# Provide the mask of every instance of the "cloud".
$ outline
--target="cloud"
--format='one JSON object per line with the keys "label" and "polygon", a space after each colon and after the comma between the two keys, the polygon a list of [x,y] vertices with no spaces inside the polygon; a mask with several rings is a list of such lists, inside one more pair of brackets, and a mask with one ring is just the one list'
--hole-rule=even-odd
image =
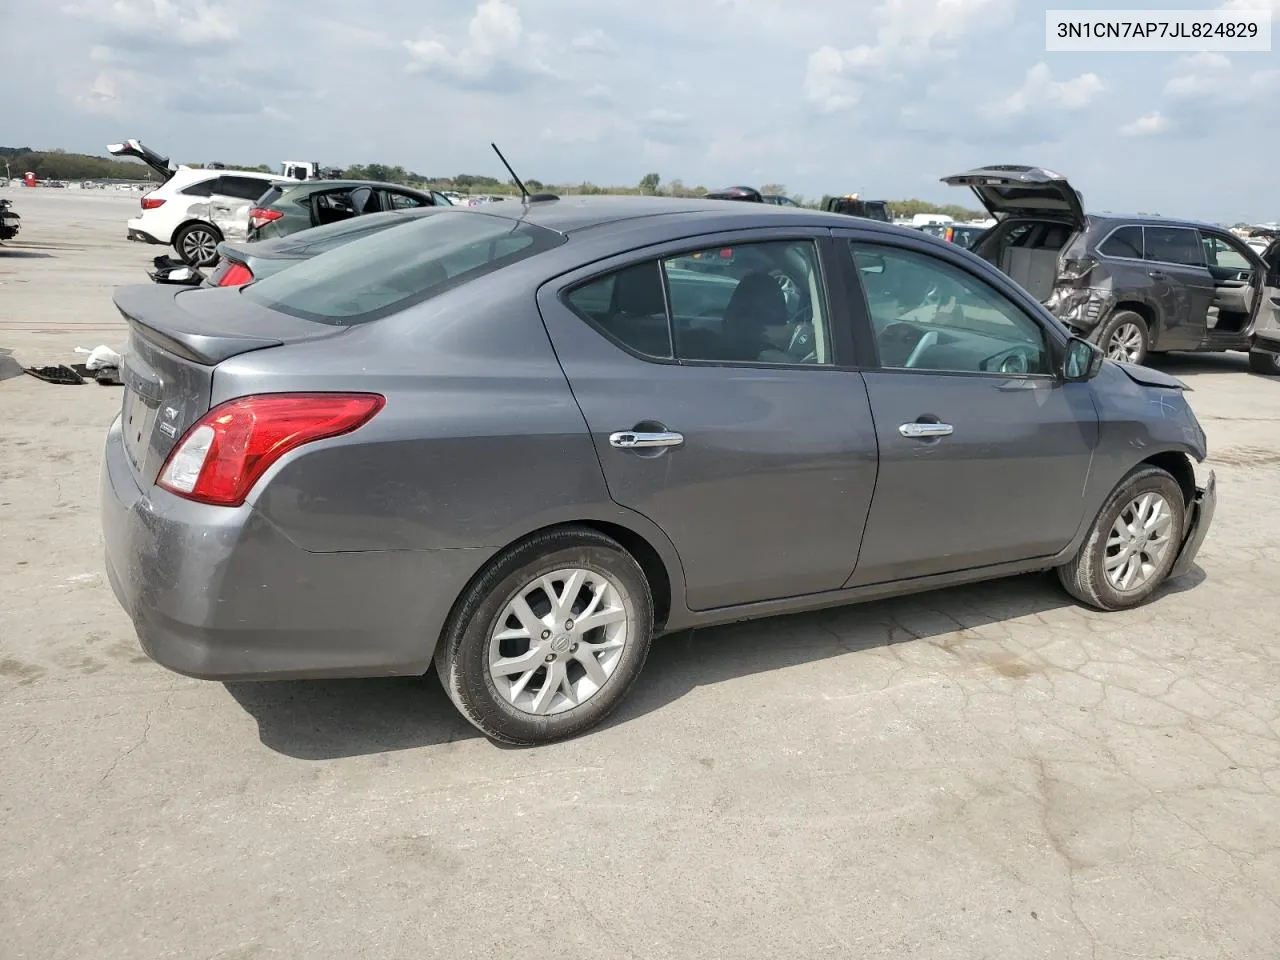
{"label": "cloud", "polygon": [[1219,53],[1201,53],[1176,60],[1171,70],[1172,75],[1164,87],[1164,94],[1173,101],[1189,105],[1197,104],[1221,110],[1273,103],[1276,95],[1280,94],[1280,70],[1271,68],[1254,71],[1237,70],[1231,59]]}
{"label": "cloud", "polygon": [[1274,14],[1280,15],[1280,0],[1226,0],[1219,9],[1230,11],[1271,10]]}
{"label": "cloud", "polygon": [[239,34],[236,17],[226,5],[198,0],[83,0],[63,8],[68,13],[105,26],[112,45],[127,47],[140,43],[162,42],[168,45],[199,48],[215,46],[235,41]]}
{"label": "cloud", "polygon": [[103,71],[95,77],[89,87],[75,97],[75,104],[86,113],[109,115],[117,113],[121,107],[116,77],[109,72]]}
{"label": "cloud", "polygon": [[1122,136],[1131,137],[1142,137],[1158,135],[1169,131],[1172,125],[1168,118],[1156,111],[1137,118],[1121,126],[1118,131]]}
{"label": "cloud", "polygon": [[536,56],[532,48],[537,46],[535,38],[525,32],[520,12],[513,4],[502,0],[481,0],[468,26],[466,40],[451,51],[446,42],[433,38],[403,42],[410,56],[409,72],[443,76],[465,85],[509,85],[521,77],[554,75],[554,71]]}
{"label": "cloud", "polygon": [[570,41],[571,50],[590,53],[606,54],[618,52],[618,45],[600,28],[590,28],[575,35]]}
{"label": "cloud", "polygon": [[1023,85],[1007,96],[984,106],[984,112],[992,117],[1005,119],[1018,117],[1030,111],[1075,111],[1084,108],[1106,89],[1105,83],[1094,73],[1085,73],[1064,81],[1055,81],[1047,64],[1040,62],[1028,70]]}
{"label": "cloud", "polygon": [[1011,0],[884,0],[871,11],[869,20],[877,25],[874,42],[860,44],[843,50],[827,43],[809,53],[803,87],[807,98],[826,113],[850,109],[860,103],[871,86],[902,79],[903,75],[929,63],[935,70],[939,63],[954,58],[962,44],[977,29],[994,30],[1013,9]]}

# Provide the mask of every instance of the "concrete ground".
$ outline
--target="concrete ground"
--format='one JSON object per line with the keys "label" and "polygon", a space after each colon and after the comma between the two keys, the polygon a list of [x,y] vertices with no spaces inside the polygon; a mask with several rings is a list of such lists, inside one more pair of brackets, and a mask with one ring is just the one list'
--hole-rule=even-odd
{"label": "concrete ground", "polygon": [[[1079,609],[1046,578],[1027,577],[895,601],[701,632],[659,642],[630,698],[605,728],[571,742],[534,750],[501,749],[480,738],[454,714],[435,678],[226,686],[180,678],[148,662],[103,579],[96,505],[100,441],[121,400],[118,387],[47,385],[25,375],[0,382],[0,952],[8,960],[547,957],[1118,958],[1270,958],[1280,940],[1280,382],[1247,374],[1243,356],[1165,358],[1158,365],[1190,382],[1221,485],[1218,515],[1195,572],[1140,610],[1107,616]],[[10,191],[25,222],[20,242],[0,249],[0,344],[25,363],[74,362],[73,347],[122,341],[109,288],[138,280],[153,250],[124,242],[124,223],[138,199],[66,191]]]}

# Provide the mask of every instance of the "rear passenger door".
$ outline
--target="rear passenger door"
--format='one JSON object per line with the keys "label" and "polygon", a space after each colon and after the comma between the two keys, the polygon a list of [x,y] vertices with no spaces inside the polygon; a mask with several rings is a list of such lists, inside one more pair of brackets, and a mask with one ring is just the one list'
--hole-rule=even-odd
{"label": "rear passenger door", "polygon": [[611,496],[616,502],[649,518],[667,533],[682,560],[689,608],[704,610],[839,589],[855,564],[876,473],[876,442],[864,385],[853,364],[850,341],[839,294],[825,285],[832,245],[822,230],[730,234],[652,248],[604,261],[543,286],[537,298],[544,322],[592,436]]}
{"label": "rear passenger door", "polygon": [[219,178],[210,198],[210,219],[228,241],[237,242],[247,239],[249,228],[249,211],[255,203],[270,187],[269,180],[225,174]]}
{"label": "rear passenger door", "polygon": [[1145,268],[1152,285],[1151,294],[1161,312],[1161,322],[1152,337],[1152,348],[1160,351],[1197,349],[1206,338],[1208,327],[1207,318],[1215,296],[1214,280],[1206,264],[1204,251],[1198,231],[1187,227],[1147,225],[1143,227]]}

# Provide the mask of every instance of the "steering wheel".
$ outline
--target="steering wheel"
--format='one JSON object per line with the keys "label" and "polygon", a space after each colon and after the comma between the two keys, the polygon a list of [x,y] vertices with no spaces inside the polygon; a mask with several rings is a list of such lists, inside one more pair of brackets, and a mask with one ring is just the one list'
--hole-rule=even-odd
{"label": "steering wheel", "polygon": [[904,368],[910,369],[916,367],[925,351],[937,344],[939,338],[937,330],[930,330],[925,333],[917,343],[904,363]]}

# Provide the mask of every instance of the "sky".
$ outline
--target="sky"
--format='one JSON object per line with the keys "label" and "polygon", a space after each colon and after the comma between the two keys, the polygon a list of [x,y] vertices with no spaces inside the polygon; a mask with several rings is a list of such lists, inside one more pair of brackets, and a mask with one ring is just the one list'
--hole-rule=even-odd
{"label": "sky", "polygon": [[858,192],[868,198],[915,198],[977,206],[970,193],[938,183],[946,175],[989,163],[1039,164],[1067,175],[1093,210],[1154,212],[1228,222],[1280,220],[1275,158],[1280,151],[1280,53],[1046,53],[1045,8],[1280,8],[1280,0],[1132,0],[1107,4],[1077,0],[645,0],[384,0],[362,4],[341,0],[0,0],[0,41],[6,92],[0,112],[0,144],[103,154],[106,143],[134,136],[177,161],[267,163],[305,159],[335,166],[382,161],[429,175],[504,174],[487,145],[496,140],[521,176],[554,183],[636,184],[648,171],[689,186],[780,183],[796,195]]}

